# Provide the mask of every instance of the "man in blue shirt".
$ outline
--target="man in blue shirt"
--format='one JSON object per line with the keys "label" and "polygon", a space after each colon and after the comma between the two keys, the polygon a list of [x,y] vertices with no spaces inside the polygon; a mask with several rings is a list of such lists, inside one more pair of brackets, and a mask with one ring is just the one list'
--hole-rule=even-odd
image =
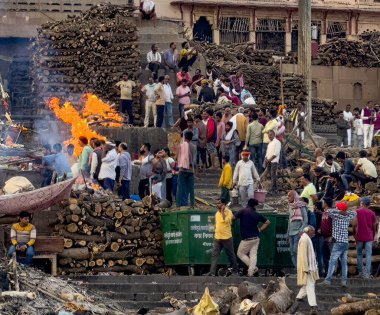
{"label": "man in blue shirt", "polygon": [[165,69],[165,74],[168,74],[170,70],[173,70],[175,74],[176,73],[178,72],[178,61],[179,55],[177,50],[176,49],[176,45],[173,41],[171,44],[170,42],[170,48],[164,52],[163,57],[163,62]]}
{"label": "man in blue shirt", "polygon": [[42,161],[46,162],[52,166],[57,174],[57,182],[59,182],[65,179],[73,177],[70,164],[68,158],[62,151],[62,146],[59,142],[53,146],[53,152],[55,153],[44,157]]}
{"label": "man in blue shirt", "polygon": [[346,191],[349,191],[349,184],[352,180],[351,173],[355,170],[355,166],[352,160],[346,158],[346,154],[342,151],[339,151],[336,156],[336,160],[344,166],[341,170],[341,179]]}
{"label": "man in blue shirt", "polygon": [[[248,269],[248,276],[253,276],[258,270],[257,265],[257,252],[260,240],[258,235],[265,230],[269,225],[270,221],[260,214],[256,212],[255,208],[258,204],[258,201],[255,199],[249,199],[248,203],[246,208],[242,209],[235,214],[235,218],[240,220],[240,225],[241,241],[238,250],[237,254],[241,261],[247,265]],[[260,222],[264,224],[260,227],[257,226]]]}

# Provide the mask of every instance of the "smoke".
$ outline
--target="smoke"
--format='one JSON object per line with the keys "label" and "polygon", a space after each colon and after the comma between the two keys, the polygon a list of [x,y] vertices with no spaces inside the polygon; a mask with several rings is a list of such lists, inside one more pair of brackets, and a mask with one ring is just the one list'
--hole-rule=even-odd
{"label": "smoke", "polygon": [[52,146],[57,143],[62,143],[69,138],[65,138],[61,131],[60,124],[56,118],[50,117],[52,118],[42,118],[34,120],[34,130],[37,132],[35,137],[35,141],[40,145],[49,144]]}

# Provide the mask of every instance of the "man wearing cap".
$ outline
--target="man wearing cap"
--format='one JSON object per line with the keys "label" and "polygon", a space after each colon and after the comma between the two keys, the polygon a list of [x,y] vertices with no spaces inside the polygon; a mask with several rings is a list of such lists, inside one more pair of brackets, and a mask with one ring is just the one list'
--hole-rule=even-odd
{"label": "man wearing cap", "polygon": [[[376,214],[368,208],[372,200],[368,197],[362,197],[361,200],[361,208],[356,211],[356,217],[353,222],[353,232],[356,242],[358,265],[359,276],[365,278],[370,278],[371,276],[372,245],[377,231],[378,225]],[[366,256],[366,267],[363,272],[363,249],[365,249]]]}
{"label": "man wearing cap", "polygon": [[215,100],[215,95],[214,91],[209,85],[207,80],[205,79],[204,78],[201,82],[202,86],[198,98],[198,102],[204,103],[209,102],[214,102]]}
{"label": "man wearing cap", "polygon": [[250,152],[245,150],[241,154],[242,159],[237,162],[234,172],[233,179],[233,186],[238,186],[242,206],[246,208],[248,199],[254,198],[254,180],[260,182],[260,178],[258,173],[254,164],[250,159]]}
{"label": "man wearing cap", "polygon": [[332,218],[333,230],[332,228],[333,243],[333,247],[331,253],[327,275],[323,283],[325,285],[331,285],[332,276],[335,270],[338,259],[339,257],[341,262],[342,268],[342,279],[341,281],[342,287],[346,287],[347,283],[347,255],[349,246],[348,241],[348,228],[351,222],[355,217],[356,213],[353,211],[347,211],[347,204],[341,202],[336,205],[336,209],[328,209],[328,216]]}

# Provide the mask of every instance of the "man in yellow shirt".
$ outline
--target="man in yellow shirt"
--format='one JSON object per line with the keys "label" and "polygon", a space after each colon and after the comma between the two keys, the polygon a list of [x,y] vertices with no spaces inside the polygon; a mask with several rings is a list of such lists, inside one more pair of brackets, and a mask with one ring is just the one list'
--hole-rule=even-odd
{"label": "man in yellow shirt", "polygon": [[25,265],[29,266],[32,262],[32,259],[34,255],[34,250],[33,246],[35,242],[36,236],[36,230],[35,226],[30,223],[29,222],[31,218],[30,214],[28,212],[22,211],[19,216],[19,222],[13,225],[11,229],[11,240],[12,244],[9,249],[8,254],[11,258],[13,256],[14,252],[18,252],[25,253],[26,257]]}
{"label": "man in yellow shirt", "polygon": [[124,114],[127,112],[128,116],[128,123],[134,125],[133,108],[133,96],[132,91],[135,86],[136,88],[136,84],[133,80],[129,80],[129,75],[125,73],[122,77],[122,80],[116,83],[114,87],[115,90],[119,93],[120,93],[120,112]]}
{"label": "man in yellow shirt", "polygon": [[232,235],[232,228],[231,228],[234,217],[232,212],[226,205],[226,200],[222,199],[217,203],[218,210],[215,216],[215,233],[214,240],[211,263],[210,272],[204,275],[209,276],[215,276],[217,267],[218,259],[220,255],[221,250],[224,249],[232,265],[233,269],[232,275],[238,275],[238,268],[237,259],[234,251],[234,247]]}
{"label": "man in yellow shirt", "polygon": [[219,184],[219,188],[221,188],[221,199],[222,199],[226,200],[226,204],[230,202],[230,196],[229,192],[232,186],[232,167],[230,163],[229,162],[230,158],[227,154],[226,156],[224,156],[222,161],[223,165],[223,170],[220,179]]}

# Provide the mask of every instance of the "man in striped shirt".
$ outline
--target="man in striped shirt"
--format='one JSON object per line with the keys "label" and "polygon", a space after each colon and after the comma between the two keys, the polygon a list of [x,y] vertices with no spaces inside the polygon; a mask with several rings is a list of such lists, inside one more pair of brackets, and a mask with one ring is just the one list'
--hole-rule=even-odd
{"label": "man in striped shirt", "polygon": [[8,253],[11,258],[15,251],[21,253],[25,253],[26,257],[25,264],[27,266],[31,265],[34,254],[34,250],[33,246],[35,242],[36,236],[36,230],[35,226],[29,223],[31,216],[28,212],[22,211],[19,216],[19,222],[13,225],[11,229],[11,240],[12,244],[9,249]]}

